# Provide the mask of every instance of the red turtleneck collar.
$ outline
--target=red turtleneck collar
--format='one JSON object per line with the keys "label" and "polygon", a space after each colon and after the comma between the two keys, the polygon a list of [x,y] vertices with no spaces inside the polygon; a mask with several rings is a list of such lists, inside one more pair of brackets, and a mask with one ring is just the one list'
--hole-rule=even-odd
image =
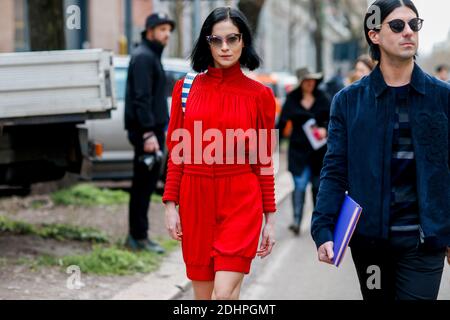
{"label": "red turtleneck collar", "polygon": [[243,76],[243,73],[239,62],[228,68],[217,68],[210,66],[208,68],[206,75],[216,80],[223,81],[235,80]]}

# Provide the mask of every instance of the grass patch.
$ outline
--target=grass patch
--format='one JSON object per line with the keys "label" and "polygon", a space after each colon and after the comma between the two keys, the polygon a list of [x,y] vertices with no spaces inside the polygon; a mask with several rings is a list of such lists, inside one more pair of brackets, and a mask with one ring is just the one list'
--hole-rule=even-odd
{"label": "grass patch", "polygon": [[48,205],[47,201],[40,199],[35,199],[37,200],[33,200],[30,205],[31,209],[37,210],[42,208]]}
{"label": "grass patch", "polygon": [[[0,216],[0,232],[6,232],[23,235],[36,235],[45,238],[50,238],[60,240],[70,240],[87,241],[95,243],[91,252],[85,254],[71,255],[60,257],[42,255],[34,259],[26,258],[19,258],[16,263],[27,266],[32,270],[36,270],[41,267],[60,266],[65,271],[68,266],[73,265],[79,266],[82,272],[87,274],[106,275],[129,275],[137,273],[148,273],[156,270],[159,266],[164,256],[179,247],[179,242],[169,239],[157,239],[166,250],[166,254],[161,255],[151,252],[132,252],[128,250],[122,245],[124,241],[119,241],[115,244],[112,244],[105,234],[95,229],[58,224],[46,225],[33,225],[25,222],[10,220],[4,216]],[[7,261],[0,260],[0,266]]]}
{"label": "grass patch", "polygon": [[62,205],[66,206],[70,205],[81,206],[110,205],[126,204],[129,200],[129,195],[126,191],[118,190],[102,189],[89,184],[80,184],[73,187],[55,192],[50,196],[56,205]]}
{"label": "grass patch", "polygon": [[25,222],[19,221],[14,221],[7,218],[3,216],[0,216],[0,232],[7,232],[20,235],[25,234],[35,234],[37,231],[35,227],[31,224]]}
{"label": "grass patch", "polygon": [[44,238],[50,238],[63,241],[64,240],[70,240],[91,242],[100,243],[105,243],[109,242],[109,239],[105,233],[101,231],[94,228],[81,227],[62,224],[47,224],[49,225],[44,225],[38,229],[38,235]]}
{"label": "grass patch", "polygon": [[146,273],[154,271],[158,267],[161,257],[156,254],[144,252],[135,253],[116,246],[107,248],[96,246],[91,253],[82,255],[68,256],[61,259],[63,267],[66,267],[72,265],[77,265],[83,273],[90,273],[100,275],[127,275],[137,273]]}
{"label": "grass patch", "polygon": [[[95,245],[90,253],[85,254],[61,257],[42,256],[36,261],[27,263],[33,270],[40,266],[61,266],[64,270],[69,266],[74,265],[79,266],[82,273],[107,276],[108,275],[116,275],[121,276],[126,275],[130,275],[138,273],[149,273],[156,270],[159,266],[162,260],[165,255],[160,255],[150,252],[132,252],[121,246],[116,245],[110,246]],[[173,251],[178,245],[177,241],[170,240],[166,240],[161,242],[167,253]]]}
{"label": "grass patch", "polygon": [[162,196],[158,194],[154,194],[156,193],[152,194],[151,199],[152,202],[158,202],[162,203]]}
{"label": "grass patch", "polygon": [[[80,184],[75,186],[55,192],[51,196],[52,200],[56,205],[69,206],[69,205],[80,206],[115,205],[127,204],[129,201],[129,193],[122,190],[114,190],[103,188],[99,188],[89,184]],[[151,202],[162,202],[162,196],[154,193],[151,198]]]}
{"label": "grass patch", "polygon": [[47,239],[54,239],[62,241],[67,240],[82,241],[98,243],[107,243],[109,240],[105,233],[96,229],[84,227],[61,224],[52,224],[34,225],[21,221],[17,221],[11,220],[3,216],[0,216],[0,232],[6,232],[19,235],[35,235]]}
{"label": "grass patch", "polygon": [[0,267],[3,267],[7,265],[8,261],[6,258],[0,257]]}

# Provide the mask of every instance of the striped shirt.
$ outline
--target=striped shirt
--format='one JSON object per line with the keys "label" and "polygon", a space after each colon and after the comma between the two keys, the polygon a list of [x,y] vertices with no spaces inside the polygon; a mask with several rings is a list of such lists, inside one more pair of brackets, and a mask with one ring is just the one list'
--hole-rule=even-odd
{"label": "striped shirt", "polygon": [[395,114],[395,122],[394,126],[392,150],[391,171],[391,186],[390,219],[391,230],[393,229],[399,231],[403,229],[407,230],[419,226],[419,213],[416,183],[416,166],[409,115],[408,97],[409,89],[409,85],[399,87],[391,87],[396,97]]}

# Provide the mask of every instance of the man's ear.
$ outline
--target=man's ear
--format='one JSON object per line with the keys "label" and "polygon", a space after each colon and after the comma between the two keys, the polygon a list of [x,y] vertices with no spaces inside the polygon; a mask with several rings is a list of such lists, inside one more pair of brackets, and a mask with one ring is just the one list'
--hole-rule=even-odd
{"label": "man's ear", "polygon": [[154,29],[152,28],[147,28],[146,31],[146,38],[150,40],[153,40],[154,38]]}
{"label": "man's ear", "polygon": [[368,35],[373,44],[374,44],[378,45],[380,41],[379,40],[379,32],[378,32],[374,30],[370,30],[368,33]]}

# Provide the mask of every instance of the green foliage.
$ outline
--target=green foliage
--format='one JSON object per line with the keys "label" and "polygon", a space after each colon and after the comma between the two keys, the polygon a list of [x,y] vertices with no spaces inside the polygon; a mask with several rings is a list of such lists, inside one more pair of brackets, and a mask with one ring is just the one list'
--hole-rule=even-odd
{"label": "green foliage", "polygon": [[20,221],[14,221],[7,218],[3,216],[0,216],[0,232],[8,232],[16,234],[35,234],[36,232],[36,228],[32,225],[28,223]]}
{"label": "green foliage", "polygon": [[129,195],[127,192],[120,190],[101,189],[92,185],[86,184],[80,184],[73,187],[55,192],[51,196],[54,203],[58,205],[66,205],[84,206],[105,205],[126,204],[129,200]]}
{"label": "green foliage", "polygon": [[106,248],[103,247],[95,246],[91,254],[68,256],[61,259],[63,266],[66,267],[72,265],[78,265],[83,273],[90,273],[100,275],[125,275],[137,273],[147,273],[155,270],[160,262],[161,257],[154,253],[144,252],[139,252],[135,253],[115,246]]}
{"label": "green foliage", "polygon": [[[148,273],[156,270],[159,266],[164,255],[159,255],[155,253],[143,251],[133,252],[126,249],[121,246],[116,245],[110,246],[104,246],[96,245],[90,253],[70,256],[66,256],[61,258],[47,256],[43,256],[38,259],[37,265],[44,266],[62,266],[64,269],[71,265],[75,265],[80,267],[81,272],[88,274],[105,275],[129,275],[137,273]],[[169,252],[173,251],[178,245],[177,241],[170,240],[162,241],[162,246]]]}
{"label": "green foliage", "polygon": [[[55,192],[51,196],[53,202],[57,205],[70,206],[68,205],[81,206],[112,205],[117,205],[129,203],[129,193],[122,190],[112,190],[99,188],[89,184],[80,184],[73,187]],[[151,200],[155,202],[162,202],[162,196],[153,193]]]}
{"label": "green foliage", "polygon": [[109,242],[108,237],[102,232],[96,229],[84,227],[61,224],[52,224],[34,225],[21,221],[14,221],[0,215],[0,232],[7,232],[19,235],[35,235],[43,238],[61,240],[59,241],[68,240],[83,241],[101,243]]}
{"label": "green foliage", "polygon": [[109,242],[109,240],[105,233],[94,228],[81,227],[62,224],[48,224],[42,226],[38,231],[38,235],[44,238],[50,238],[60,240],[68,240],[83,241],[101,243],[105,243]]}

